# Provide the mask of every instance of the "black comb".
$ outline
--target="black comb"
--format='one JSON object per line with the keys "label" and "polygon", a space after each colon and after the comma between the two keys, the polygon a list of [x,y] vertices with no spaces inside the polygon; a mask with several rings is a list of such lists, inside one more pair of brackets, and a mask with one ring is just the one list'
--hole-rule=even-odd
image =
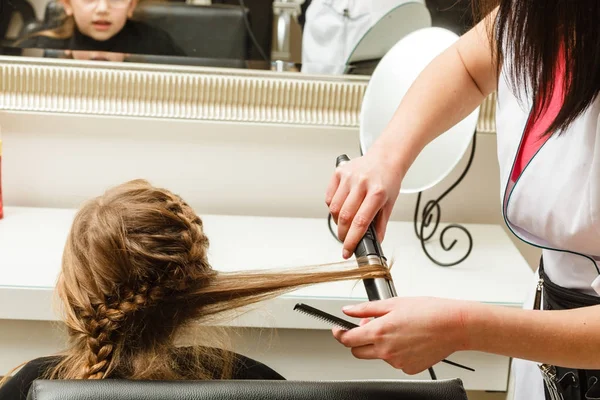
{"label": "black comb", "polygon": [[349,330],[360,326],[353,323],[342,319],[302,303],[295,304],[294,310],[301,312],[343,329]]}
{"label": "black comb", "polygon": [[[348,330],[359,327],[359,325],[353,323],[337,317],[325,312],[315,308],[302,303],[297,303],[294,308],[295,311],[301,312],[343,329]],[[460,368],[471,371],[475,371],[474,369],[445,359],[441,360],[441,361],[447,364]]]}

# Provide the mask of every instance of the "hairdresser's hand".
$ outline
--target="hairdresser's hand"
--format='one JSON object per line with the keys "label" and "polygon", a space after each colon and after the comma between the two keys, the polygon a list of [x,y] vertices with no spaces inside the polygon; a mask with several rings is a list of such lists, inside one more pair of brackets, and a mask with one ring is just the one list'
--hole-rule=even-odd
{"label": "hairdresser's hand", "polygon": [[420,297],[422,298],[395,298],[387,300],[364,303],[344,310],[344,313],[352,317],[365,318],[378,317],[370,321],[363,320],[360,327],[347,331],[333,329],[334,337],[344,345],[352,349],[352,354],[359,359],[381,359],[408,374],[420,373],[456,351],[467,349],[467,333],[464,320],[471,303],[453,300]]}
{"label": "hairdresser's hand", "polygon": [[343,249],[343,257],[347,259],[351,256],[358,243],[379,211],[376,223],[376,233],[379,241],[383,241],[387,224],[399,192],[404,173],[386,156],[385,152],[372,148],[366,155],[352,160],[336,169],[326,192],[326,202],[333,217],[338,226],[338,237],[344,242]]}

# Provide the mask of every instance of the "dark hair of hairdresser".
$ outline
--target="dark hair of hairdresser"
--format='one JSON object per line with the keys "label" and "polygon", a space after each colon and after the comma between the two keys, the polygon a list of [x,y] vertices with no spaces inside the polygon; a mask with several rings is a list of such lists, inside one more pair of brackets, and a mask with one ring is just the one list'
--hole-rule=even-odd
{"label": "dark hair of hairdresser", "polygon": [[593,0],[473,0],[474,12],[480,19],[497,8],[497,15],[488,25],[492,47],[499,71],[504,67],[512,89],[524,87],[525,93],[537,105],[531,118],[538,119],[549,106],[559,68],[564,68],[564,102],[558,115],[545,133],[556,132],[560,133],[590,106],[600,91],[600,30],[597,22],[600,17],[600,2]]}

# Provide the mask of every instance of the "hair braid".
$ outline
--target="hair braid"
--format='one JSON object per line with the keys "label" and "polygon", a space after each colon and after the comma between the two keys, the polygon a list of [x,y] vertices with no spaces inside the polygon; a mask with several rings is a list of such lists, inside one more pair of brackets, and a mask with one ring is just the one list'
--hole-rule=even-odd
{"label": "hair braid", "polygon": [[124,290],[119,302],[112,305],[112,309],[119,310],[125,316],[133,315],[137,312],[154,305],[163,298],[164,292],[159,283],[157,285],[151,286],[144,284],[136,290],[126,289]]}
{"label": "hair braid", "polygon": [[94,312],[86,313],[81,313],[81,318],[85,321],[86,333],[85,343],[88,351],[87,365],[84,369],[83,379],[103,379],[110,371],[110,365],[114,355],[116,344],[122,342],[118,336],[122,333],[123,326],[125,321],[133,318],[140,312],[157,303],[163,298],[164,292],[160,285],[150,286],[144,283],[137,290],[123,289],[118,301],[110,302],[106,304],[100,304],[94,307]]}
{"label": "hair braid", "polygon": [[121,310],[109,308],[104,304],[100,304],[95,307],[94,312],[84,317],[84,322],[87,332],[86,345],[88,350],[87,365],[84,371],[84,379],[102,379],[106,373],[112,358],[114,347],[113,341],[115,332],[119,329],[120,323],[124,318],[124,314]]}

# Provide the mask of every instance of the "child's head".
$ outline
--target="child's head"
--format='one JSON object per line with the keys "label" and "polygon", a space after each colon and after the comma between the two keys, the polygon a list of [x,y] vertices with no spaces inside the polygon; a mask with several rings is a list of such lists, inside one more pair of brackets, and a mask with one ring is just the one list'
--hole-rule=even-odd
{"label": "child's head", "polygon": [[121,31],[128,19],[132,16],[138,0],[60,0],[68,17],[73,18],[78,29],[81,33],[99,41],[105,41],[111,38]]}
{"label": "child's head", "polygon": [[79,371],[83,377],[102,377],[114,356],[128,349],[147,351],[171,341],[177,329],[194,317],[198,317],[203,304],[189,304],[189,300],[200,300],[192,294],[200,288],[210,285],[216,274],[209,265],[206,256],[208,241],[202,230],[202,222],[187,205],[176,196],[165,190],[156,189],[142,181],[136,181],[115,188],[84,205],[76,216],[64,250],[62,271],[57,288],[66,310],[66,321],[72,335],[80,345],[80,351],[88,357],[81,360],[83,368]]}
{"label": "child's head", "polygon": [[[207,258],[209,241],[204,233],[202,221],[182,199],[167,190],[156,188],[144,181],[138,180],[121,185],[86,203],[76,216],[64,250],[62,270],[57,286],[57,291],[63,303],[72,345],[65,360],[54,373],[54,377],[99,379],[114,373],[126,378],[186,378],[174,372],[170,356],[174,341],[184,326],[219,313],[264,300],[308,284],[371,277],[390,276],[386,267],[345,268],[320,267],[282,272],[220,273],[212,268]],[[190,376],[198,378],[204,376],[199,372]]]}

